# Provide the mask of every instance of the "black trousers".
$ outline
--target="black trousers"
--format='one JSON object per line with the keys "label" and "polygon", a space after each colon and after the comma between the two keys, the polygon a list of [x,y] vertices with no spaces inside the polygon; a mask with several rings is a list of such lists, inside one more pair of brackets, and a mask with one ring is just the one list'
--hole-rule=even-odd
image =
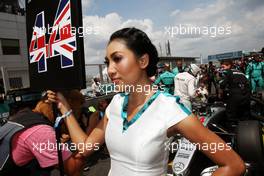
{"label": "black trousers", "polygon": [[209,79],[208,82],[208,93],[211,94],[211,89],[213,84],[214,85],[216,92],[217,96],[218,94],[218,90],[216,82],[214,79]]}

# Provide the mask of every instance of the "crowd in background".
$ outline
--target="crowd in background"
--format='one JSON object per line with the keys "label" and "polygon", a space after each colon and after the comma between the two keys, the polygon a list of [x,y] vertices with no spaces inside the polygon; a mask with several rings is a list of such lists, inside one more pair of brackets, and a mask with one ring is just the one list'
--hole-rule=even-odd
{"label": "crowd in background", "polygon": [[[249,57],[245,57],[237,60],[228,60],[232,62],[232,68],[242,73],[244,73],[250,82],[252,93],[256,93],[258,89],[260,91],[264,89],[263,81],[264,77],[264,62],[263,55],[256,53]],[[216,63],[210,62],[207,64],[199,64],[200,70],[196,78],[197,80],[197,87],[204,86],[207,88],[209,95],[214,95],[218,96],[220,92],[219,91],[219,82],[224,76],[224,71],[219,62]],[[172,74],[171,77],[175,77],[178,73],[185,72],[189,72],[191,68],[190,66],[181,66],[184,64],[180,61],[178,61],[175,68],[170,69],[169,64],[162,64],[158,65],[158,72],[155,80],[158,82],[165,75],[169,75],[168,72]],[[254,80],[258,80],[255,83]]]}

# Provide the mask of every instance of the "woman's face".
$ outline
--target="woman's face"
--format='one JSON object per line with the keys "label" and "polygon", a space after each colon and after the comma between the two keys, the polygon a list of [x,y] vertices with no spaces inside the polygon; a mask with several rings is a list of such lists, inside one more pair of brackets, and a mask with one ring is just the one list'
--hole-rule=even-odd
{"label": "woman's face", "polygon": [[131,50],[127,48],[123,40],[114,40],[107,46],[106,55],[106,60],[105,60],[108,65],[108,74],[112,81],[116,85],[135,85],[145,71],[145,70],[140,67],[138,58],[135,55]]}

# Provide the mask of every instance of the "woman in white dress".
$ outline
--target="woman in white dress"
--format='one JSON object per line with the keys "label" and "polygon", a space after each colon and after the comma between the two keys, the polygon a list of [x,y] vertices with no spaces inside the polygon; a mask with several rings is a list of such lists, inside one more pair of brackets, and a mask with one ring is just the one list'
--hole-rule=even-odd
{"label": "woman in white dress", "polygon": [[212,174],[215,176],[238,176],[243,174],[245,170],[244,162],[241,159],[222,139],[202,125],[199,120],[182,105],[177,98],[158,90],[153,87],[149,78],[156,73],[156,67],[158,60],[157,50],[145,33],[138,29],[134,28],[124,28],[114,33],[110,38],[106,51],[105,61],[108,67],[108,72],[109,76],[113,82],[120,91],[129,91],[126,93],[120,93],[114,96],[106,110],[105,117],[89,136],[82,131],[70,110],[69,105],[61,94],[50,91],[48,91],[48,96],[50,101],[58,103],[58,107],[62,114],[66,114],[65,121],[67,125],[72,141],[77,144],[85,144],[89,146],[87,149],[79,148],[80,155],[84,156],[88,156],[96,149],[98,149],[98,144],[103,144],[105,141],[111,157],[111,166],[108,176],[158,176],[165,175],[167,171],[168,154],[167,145],[168,139],[177,133],[180,133],[195,144],[222,144],[220,149],[215,151],[215,148],[202,151],[220,167]]}

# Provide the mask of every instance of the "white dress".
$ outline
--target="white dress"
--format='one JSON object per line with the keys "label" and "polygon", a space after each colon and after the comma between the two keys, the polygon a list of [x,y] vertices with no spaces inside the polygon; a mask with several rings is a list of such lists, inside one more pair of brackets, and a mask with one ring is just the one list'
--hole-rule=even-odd
{"label": "white dress", "polygon": [[110,154],[111,160],[111,167],[108,176],[159,176],[167,174],[168,151],[166,147],[169,139],[167,136],[167,129],[176,124],[191,114],[182,104],[176,103],[180,100],[174,97],[164,93],[160,93],[150,106],[149,106],[139,118],[124,131],[123,128],[123,120],[121,115],[123,102],[125,98],[122,94],[116,94],[107,108],[106,113],[108,120],[105,137],[106,144]]}

